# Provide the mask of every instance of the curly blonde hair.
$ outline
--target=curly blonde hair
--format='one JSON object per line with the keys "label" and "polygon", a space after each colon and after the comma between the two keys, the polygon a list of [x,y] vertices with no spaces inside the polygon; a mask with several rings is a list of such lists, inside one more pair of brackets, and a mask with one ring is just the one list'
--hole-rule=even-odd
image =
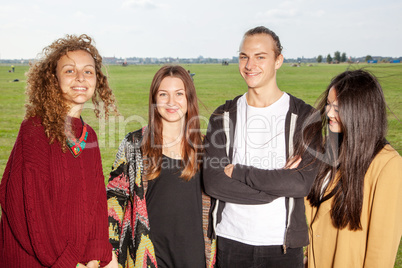
{"label": "curly blonde hair", "polygon": [[115,105],[115,98],[112,91],[109,86],[107,78],[102,71],[102,58],[96,48],[93,44],[93,40],[88,36],[84,34],[79,36],[71,35],[59,39],[43,49],[41,58],[31,66],[27,74],[27,86],[26,93],[28,97],[27,102],[25,105],[26,109],[25,119],[36,116],[40,117],[46,134],[52,144],[56,139],[61,145],[64,152],[67,147],[66,143],[65,124],[69,107],[65,101],[56,75],[56,69],[59,59],[63,56],[72,51],[82,50],[88,52],[93,58],[95,62],[96,78],[96,88],[92,100],[95,108],[94,110],[96,117],[100,118],[100,102],[104,102],[104,111],[106,119],[112,110],[117,115],[117,109]]}

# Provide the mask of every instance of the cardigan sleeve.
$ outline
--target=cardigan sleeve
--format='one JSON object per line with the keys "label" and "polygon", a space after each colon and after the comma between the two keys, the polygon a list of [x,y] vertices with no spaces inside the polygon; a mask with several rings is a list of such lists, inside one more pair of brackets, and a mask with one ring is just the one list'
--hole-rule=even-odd
{"label": "cardigan sleeve", "polygon": [[97,186],[96,190],[98,194],[96,199],[95,206],[95,210],[94,214],[92,227],[88,238],[88,242],[84,256],[86,257],[86,261],[96,260],[100,260],[100,266],[102,267],[107,265],[111,261],[112,257],[112,247],[109,242],[108,223],[107,205],[106,190],[104,186],[104,179],[99,148],[96,148],[96,170]]}
{"label": "cardigan sleeve", "polygon": [[54,220],[53,213],[55,213],[54,205],[57,201],[57,197],[54,191],[56,180],[51,178],[50,173],[50,148],[48,139],[45,134],[42,126],[35,123],[29,120],[21,127],[22,140],[22,157],[23,161],[22,172],[22,184],[24,204],[24,209],[29,238],[35,256],[44,266],[55,267],[74,267],[83,251],[82,245],[76,245],[71,242],[66,242],[66,237],[58,228],[57,222]]}
{"label": "cardigan sleeve", "polygon": [[124,221],[125,217],[126,207],[128,207],[129,197],[129,185],[128,162],[126,156],[126,147],[128,143],[128,138],[126,137],[121,143],[118,150],[114,164],[113,164],[108,183],[106,188],[107,194],[108,213],[109,229],[109,240],[115,250],[120,249],[120,240],[123,234],[123,226],[127,223]]}
{"label": "cardigan sleeve", "polygon": [[402,159],[396,152],[396,156],[390,159],[382,169],[377,180],[377,184],[373,186],[375,190],[373,197],[368,233],[366,253],[364,264],[364,268],[375,267],[393,267],[401,238],[402,230],[402,215],[401,211],[402,205]]}

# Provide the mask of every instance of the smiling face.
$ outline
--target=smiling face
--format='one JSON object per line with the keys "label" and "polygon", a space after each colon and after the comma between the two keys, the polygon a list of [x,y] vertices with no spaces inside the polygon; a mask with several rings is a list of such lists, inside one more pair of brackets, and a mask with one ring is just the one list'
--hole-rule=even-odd
{"label": "smiling face", "polygon": [[79,117],[84,103],[91,99],[94,93],[96,86],[96,77],[95,62],[92,56],[87,52],[83,50],[78,50],[76,51],[72,51],[61,57],[57,63],[56,74],[63,96],[70,109],[69,114],[76,117]]}
{"label": "smiling face", "polygon": [[338,109],[338,102],[336,90],[333,86],[329,91],[327,99],[326,112],[327,114],[329,127],[332,132],[336,133],[340,133],[342,132],[341,123],[339,116]]}
{"label": "smiling face", "polygon": [[267,34],[255,34],[244,38],[240,47],[239,60],[239,71],[247,84],[249,89],[252,88],[257,90],[260,88],[268,88],[272,86],[276,86],[276,71],[281,67],[283,60],[283,56],[280,54],[277,58],[275,55],[275,43],[272,37]]}
{"label": "smiling face", "polygon": [[184,83],[180,78],[168,76],[162,80],[160,85],[156,94],[156,99],[157,109],[162,118],[163,124],[180,122],[182,118],[184,118],[187,112],[187,100]]}

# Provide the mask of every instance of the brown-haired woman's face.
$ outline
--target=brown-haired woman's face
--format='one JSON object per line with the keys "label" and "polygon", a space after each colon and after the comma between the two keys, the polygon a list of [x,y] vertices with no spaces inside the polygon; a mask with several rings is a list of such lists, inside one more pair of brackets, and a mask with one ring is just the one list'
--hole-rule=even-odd
{"label": "brown-haired woman's face", "polygon": [[339,117],[338,108],[338,102],[336,90],[333,86],[329,91],[327,99],[326,111],[328,119],[329,125],[330,130],[335,133],[340,133],[342,132],[341,127],[341,122]]}
{"label": "brown-haired woman's face", "polygon": [[184,83],[180,78],[168,76],[162,80],[160,85],[156,94],[156,103],[158,111],[161,116],[164,123],[170,122],[171,123],[180,121],[187,113],[187,100]]}
{"label": "brown-haired woman's face", "polygon": [[71,109],[76,106],[82,107],[83,104],[93,97],[96,86],[96,75],[95,62],[92,56],[87,52],[83,50],[69,51],[67,54],[61,57],[57,63],[56,72],[60,88],[61,88],[63,97]]}

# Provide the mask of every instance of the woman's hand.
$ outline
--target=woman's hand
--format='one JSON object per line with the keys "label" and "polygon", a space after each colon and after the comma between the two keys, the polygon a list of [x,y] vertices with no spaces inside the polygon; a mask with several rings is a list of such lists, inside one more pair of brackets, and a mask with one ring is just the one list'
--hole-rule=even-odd
{"label": "woman's hand", "polygon": [[112,253],[112,259],[110,263],[103,267],[104,268],[118,268],[118,263],[117,258],[114,251]]}
{"label": "woman's hand", "polygon": [[[77,264],[76,268],[99,268],[99,261],[95,260],[93,260],[89,262],[85,265],[80,263]],[[105,266],[101,268],[118,268],[118,263],[117,258],[113,250],[112,253],[112,260]]]}
{"label": "woman's hand", "polygon": [[99,268],[99,261],[95,260],[91,260],[93,261],[88,262],[86,266],[88,268]]}
{"label": "woman's hand", "polygon": [[95,260],[93,260],[89,262],[88,261],[87,265],[81,264],[83,263],[78,263],[76,267],[77,268],[98,268],[99,266],[99,262]]}
{"label": "woman's hand", "polygon": [[232,178],[233,168],[234,170],[234,165],[232,164],[228,164],[224,169],[225,174],[229,177]]}
{"label": "woman's hand", "polygon": [[99,261],[95,260],[93,260],[89,262],[85,265],[81,263],[78,263],[76,267],[77,268],[99,268]]}

